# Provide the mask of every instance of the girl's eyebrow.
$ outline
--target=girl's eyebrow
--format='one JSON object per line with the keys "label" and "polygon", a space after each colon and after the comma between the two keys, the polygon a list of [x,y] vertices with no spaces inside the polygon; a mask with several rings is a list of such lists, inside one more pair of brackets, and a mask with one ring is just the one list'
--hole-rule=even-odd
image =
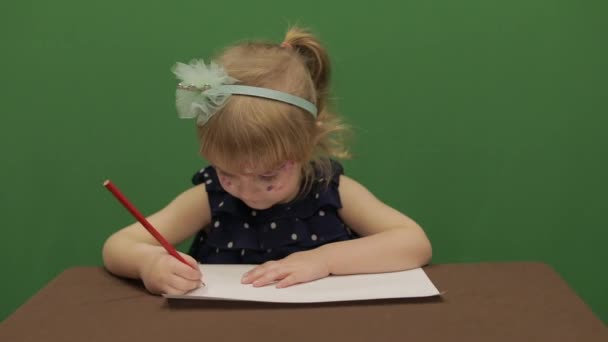
{"label": "girl's eyebrow", "polygon": [[215,167],[216,169],[222,173],[228,176],[234,176],[234,175],[228,172],[227,172],[216,166]]}
{"label": "girl's eyebrow", "polygon": [[274,175],[278,173],[284,169],[284,168],[287,164],[288,163],[284,163],[277,168],[273,170],[265,172],[266,173],[259,174],[262,176],[269,176]]}
{"label": "girl's eyebrow", "polygon": [[277,174],[278,174],[279,170],[272,170],[274,171],[270,171],[265,173],[259,174],[259,176],[273,176]]}
{"label": "girl's eyebrow", "polygon": [[[278,173],[285,167],[287,163],[284,163],[277,168],[263,173],[257,174],[259,176],[270,176],[274,175]],[[218,171],[226,175],[227,176],[236,176],[224,170],[217,166],[214,166]]]}

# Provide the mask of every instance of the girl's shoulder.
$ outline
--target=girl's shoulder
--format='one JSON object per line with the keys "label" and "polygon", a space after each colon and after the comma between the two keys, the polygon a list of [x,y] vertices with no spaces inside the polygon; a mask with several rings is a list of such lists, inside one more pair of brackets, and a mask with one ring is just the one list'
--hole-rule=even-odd
{"label": "girl's shoulder", "polygon": [[193,185],[205,184],[206,191],[220,191],[224,189],[222,189],[215,169],[211,164],[207,166],[202,168],[198,171],[192,176],[191,181]]}
{"label": "girl's shoulder", "polygon": [[340,162],[334,159],[329,159],[329,168],[319,167],[313,163],[314,175],[313,182],[322,187],[324,185],[334,186],[334,187],[339,185],[340,176],[344,174],[344,168]]}
{"label": "girl's shoulder", "polygon": [[317,211],[324,207],[332,207],[338,210],[342,205],[340,200],[339,191],[340,178],[344,173],[344,169],[341,163],[330,158],[331,165],[329,172],[315,167],[315,171],[311,186],[307,191],[297,198],[298,202],[305,202],[299,207],[308,209],[304,211]]}
{"label": "girl's shoulder", "polygon": [[330,158],[332,176],[332,180],[334,180],[337,182],[339,182],[340,175],[344,175],[344,168],[342,164],[338,161]]}

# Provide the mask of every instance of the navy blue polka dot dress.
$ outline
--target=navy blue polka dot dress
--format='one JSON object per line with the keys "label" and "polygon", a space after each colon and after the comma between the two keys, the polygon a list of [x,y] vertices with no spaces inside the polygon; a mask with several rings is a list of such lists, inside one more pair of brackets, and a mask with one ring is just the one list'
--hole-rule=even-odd
{"label": "navy blue polka dot dress", "polygon": [[294,252],[312,249],[327,243],[352,239],[358,237],[343,222],[336,212],[341,206],[338,189],[339,177],[344,171],[338,162],[331,160],[334,172],[329,186],[325,186],[322,179],[316,177],[310,192],[294,201],[284,204],[279,204],[264,210],[253,210],[239,199],[229,194],[222,188],[214,168],[210,165],[196,173],[192,180],[193,184],[205,184],[212,216],[210,226],[198,232],[189,250],[189,254],[203,264],[259,264],[271,260],[281,259]]}

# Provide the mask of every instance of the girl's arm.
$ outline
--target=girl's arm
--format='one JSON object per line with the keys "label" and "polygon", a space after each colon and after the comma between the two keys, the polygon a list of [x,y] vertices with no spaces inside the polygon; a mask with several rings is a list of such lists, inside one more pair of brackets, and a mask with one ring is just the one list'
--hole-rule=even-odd
{"label": "girl's arm", "polygon": [[[170,256],[140,223],[136,222],[120,230],[109,237],[104,245],[102,253],[105,267],[111,272],[120,276],[132,278],[144,278],[143,273],[161,258],[166,258],[168,268],[184,274],[188,277],[200,279],[200,272],[184,265],[176,259]],[[210,221],[210,211],[206,192],[203,183],[183,192],[164,208],[147,218],[152,225],[172,244],[178,244],[193,235],[203,227],[207,226]],[[191,257],[184,256],[195,265],[197,264]],[[161,289],[156,289],[152,292],[166,292]]]}
{"label": "girl's arm", "polygon": [[339,192],[343,207],[339,210],[339,214],[345,223],[354,231],[359,234],[362,238],[323,245],[319,249],[326,257],[330,274],[344,274],[385,272],[403,270],[422,266],[430,261],[432,253],[431,245],[426,235],[420,226],[410,218],[380,201],[362,185],[350,178],[342,175],[340,179]]}

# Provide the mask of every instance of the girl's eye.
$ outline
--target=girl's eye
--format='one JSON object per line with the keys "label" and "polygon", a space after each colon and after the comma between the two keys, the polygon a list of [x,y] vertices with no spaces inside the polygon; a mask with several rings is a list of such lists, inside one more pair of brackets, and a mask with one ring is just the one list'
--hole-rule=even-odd
{"label": "girl's eye", "polygon": [[218,172],[219,176],[222,178],[224,178],[231,179],[233,176],[229,174],[226,174],[222,172]]}
{"label": "girl's eye", "polygon": [[258,178],[263,181],[268,182],[275,180],[277,177],[277,175],[259,175]]}

